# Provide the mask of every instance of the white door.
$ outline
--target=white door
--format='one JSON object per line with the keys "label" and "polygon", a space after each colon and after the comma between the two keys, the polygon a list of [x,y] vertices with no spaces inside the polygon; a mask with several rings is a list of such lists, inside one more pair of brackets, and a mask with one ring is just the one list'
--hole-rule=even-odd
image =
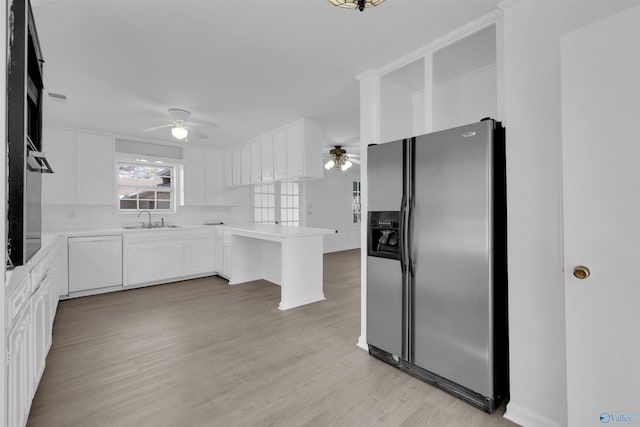
{"label": "white door", "polygon": [[[566,328],[568,425],[583,427],[607,425],[640,425],[640,234],[640,25],[640,8],[636,7],[565,35],[562,40],[562,100],[564,207],[564,251]],[[574,271],[580,264],[590,269],[590,276],[583,279],[575,278]]]}

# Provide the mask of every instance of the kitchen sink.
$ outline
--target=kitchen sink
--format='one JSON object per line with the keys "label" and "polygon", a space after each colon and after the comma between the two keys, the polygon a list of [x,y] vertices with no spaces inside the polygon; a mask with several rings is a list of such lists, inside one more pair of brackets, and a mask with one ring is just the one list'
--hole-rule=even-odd
{"label": "kitchen sink", "polygon": [[122,226],[123,229],[128,230],[142,230],[163,229],[167,229],[178,228],[181,226],[175,225],[153,225],[150,227],[146,225],[133,225],[131,226]]}

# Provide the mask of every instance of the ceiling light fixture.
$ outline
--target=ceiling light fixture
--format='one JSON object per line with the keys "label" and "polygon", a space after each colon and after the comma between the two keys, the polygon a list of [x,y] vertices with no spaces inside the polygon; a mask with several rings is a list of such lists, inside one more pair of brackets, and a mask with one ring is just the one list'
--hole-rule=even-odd
{"label": "ceiling light fixture", "polygon": [[335,146],[335,148],[331,149],[329,153],[331,157],[324,165],[325,169],[329,170],[333,168],[337,170],[346,171],[352,166],[352,162],[349,159],[346,151],[340,146]]}
{"label": "ceiling light fixture", "polygon": [[385,0],[327,0],[331,3],[336,6],[351,9],[357,9],[362,12],[365,8],[370,8],[368,7],[376,6]]}
{"label": "ceiling light fixture", "polygon": [[173,137],[179,140],[183,140],[187,138],[188,134],[188,131],[184,126],[177,124],[171,128],[171,133]]}

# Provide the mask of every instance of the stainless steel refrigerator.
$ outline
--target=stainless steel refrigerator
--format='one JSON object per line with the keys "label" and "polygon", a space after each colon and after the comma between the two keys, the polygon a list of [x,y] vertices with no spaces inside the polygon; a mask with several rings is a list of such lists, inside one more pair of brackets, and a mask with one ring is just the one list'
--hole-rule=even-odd
{"label": "stainless steel refrigerator", "polygon": [[368,147],[367,328],[367,341],[371,355],[441,388],[488,412],[492,412],[508,394],[508,352],[506,242],[506,195],[504,145],[504,131],[499,122],[485,118],[480,122],[447,130]]}

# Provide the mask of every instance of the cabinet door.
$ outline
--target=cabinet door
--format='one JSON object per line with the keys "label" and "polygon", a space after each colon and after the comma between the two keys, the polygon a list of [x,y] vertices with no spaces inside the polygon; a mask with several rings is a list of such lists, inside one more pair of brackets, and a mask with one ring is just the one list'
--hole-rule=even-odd
{"label": "cabinet door", "polygon": [[108,136],[95,134],[76,133],[77,152],[76,157],[76,187],[78,204],[97,205],[112,205],[114,196],[113,186],[115,179],[115,170],[113,158],[113,138]]}
{"label": "cabinet door", "polygon": [[274,181],[274,144],[273,135],[268,135],[260,139],[261,149],[261,161],[262,177],[262,181]]}
{"label": "cabinet door", "polygon": [[250,144],[246,144],[241,147],[241,185],[247,185],[251,183],[251,148]]}
{"label": "cabinet door", "polygon": [[76,155],[76,175],[77,203],[88,205],[112,205],[114,196],[113,187],[115,176],[113,157],[111,152],[79,150]]}
{"label": "cabinet door", "polygon": [[184,204],[187,206],[201,206],[206,204],[206,187],[207,181],[205,163],[198,163],[189,161],[183,163],[183,177],[184,181],[183,185],[184,197]]}
{"label": "cabinet door", "polygon": [[237,148],[232,151],[232,182],[233,186],[238,186],[242,184],[242,162],[241,149]]}
{"label": "cabinet door", "polygon": [[225,205],[224,194],[224,189],[222,181],[222,173],[221,166],[217,164],[206,164],[206,178],[207,182],[206,189],[206,205]]}
{"label": "cabinet door", "polygon": [[30,404],[32,384],[31,379],[31,365],[32,361],[30,352],[31,348],[30,340],[31,336],[30,331],[31,311],[29,305],[19,317],[12,330],[7,337],[8,364],[7,369],[7,415],[8,421],[7,425],[12,426],[25,426]]}
{"label": "cabinet door", "polygon": [[287,162],[287,133],[284,129],[274,133],[273,137],[274,151],[274,176],[275,180],[280,180],[286,178],[288,173]]}
{"label": "cabinet door", "polygon": [[210,238],[198,239],[192,239],[184,241],[184,275],[192,275],[212,272],[216,271],[215,262],[215,239],[211,236]]}
{"label": "cabinet door", "polygon": [[304,167],[303,156],[304,152],[303,147],[302,123],[297,123],[286,128],[287,146],[287,152],[288,174],[289,178],[304,176]]}
{"label": "cabinet door", "polygon": [[33,344],[33,368],[31,381],[33,385],[33,390],[35,390],[44,370],[47,351],[48,351],[48,340],[47,335],[50,334],[49,325],[49,316],[48,285],[40,288],[32,298],[32,322]]}
{"label": "cabinet door", "polygon": [[127,261],[127,281],[126,285],[136,285],[153,281],[155,276],[154,250],[155,246],[153,245],[137,245],[133,246],[129,246],[126,251]]}
{"label": "cabinet door", "polygon": [[224,154],[224,186],[233,186],[233,157],[231,151],[225,151]]}
{"label": "cabinet door", "polygon": [[261,182],[262,178],[261,152],[261,140],[255,140],[250,143],[251,169],[251,183],[257,183]]}
{"label": "cabinet door", "polygon": [[154,250],[155,274],[155,280],[161,280],[174,278],[182,276],[184,271],[183,260],[183,241],[175,242],[157,245]]}
{"label": "cabinet door", "polygon": [[55,172],[52,174],[42,174],[42,204],[74,204],[76,200],[75,173],[75,148],[65,149],[54,147],[49,147],[46,151],[46,156]]}

